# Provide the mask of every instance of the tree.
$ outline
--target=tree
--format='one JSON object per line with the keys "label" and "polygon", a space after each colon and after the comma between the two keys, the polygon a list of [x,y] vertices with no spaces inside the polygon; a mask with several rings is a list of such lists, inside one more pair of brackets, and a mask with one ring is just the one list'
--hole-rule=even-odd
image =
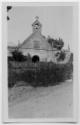
{"label": "tree", "polygon": [[16,61],[25,61],[26,59],[26,57],[22,54],[23,53],[17,50],[14,50],[12,53],[12,58]]}
{"label": "tree", "polygon": [[63,51],[61,51],[57,60],[59,61],[63,61],[65,59],[66,53]]}
{"label": "tree", "polygon": [[64,44],[63,40],[61,38],[57,39],[54,39],[49,37],[48,40],[48,41],[51,45],[52,47],[57,49],[60,50],[63,48]]}
{"label": "tree", "polygon": [[49,36],[48,37],[48,42],[53,48],[53,45],[55,41],[54,39]]}

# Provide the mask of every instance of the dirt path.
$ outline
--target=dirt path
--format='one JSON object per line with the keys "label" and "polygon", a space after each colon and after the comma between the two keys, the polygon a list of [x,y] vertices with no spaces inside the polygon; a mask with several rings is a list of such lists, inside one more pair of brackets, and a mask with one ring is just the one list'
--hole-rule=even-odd
{"label": "dirt path", "polygon": [[[33,88],[30,88],[26,90],[25,88],[20,90],[16,90],[14,89],[12,93],[14,93],[15,97],[14,95],[15,99],[14,97],[11,101],[10,99],[9,112],[9,117],[12,118],[52,118],[63,117],[61,118],[66,117],[70,117],[72,116],[73,100],[72,101],[73,97],[73,85],[71,81],[69,82],[64,83],[66,84],[56,85],[58,86],[45,87],[35,88],[37,89]],[[20,89],[19,87],[18,89]]]}

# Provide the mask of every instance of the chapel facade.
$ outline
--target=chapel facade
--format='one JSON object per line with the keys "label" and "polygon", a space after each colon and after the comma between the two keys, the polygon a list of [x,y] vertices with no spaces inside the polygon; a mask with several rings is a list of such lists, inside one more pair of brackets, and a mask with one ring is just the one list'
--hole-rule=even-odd
{"label": "chapel facade", "polygon": [[19,46],[19,50],[24,54],[22,55],[28,56],[26,55],[30,54],[33,60],[34,57],[36,57],[40,60],[38,61],[44,61],[49,62],[50,61],[55,62],[56,60],[55,55],[57,51],[56,49],[52,47],[45,36],[43,36],[42,31],[42,25],[39,21],[39,17],[36,17],[36,18],[32,25],[32,33],[28,38],[24,40],[22,44]]}

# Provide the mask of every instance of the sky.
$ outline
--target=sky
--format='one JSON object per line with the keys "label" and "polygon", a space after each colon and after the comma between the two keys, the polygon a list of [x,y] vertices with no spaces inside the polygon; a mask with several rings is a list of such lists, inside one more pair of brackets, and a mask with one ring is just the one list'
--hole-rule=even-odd
{"label": "sky", "polygon": [[8,44],[11,45],[17,45],[19,41],[21,44],[32,32],[32,24],[35,20],[35,17],[38,16],[40,21],[42,25],[42,34],[46,36],[46,37],[51,36],[53,38],[54,38],[58,39],[59,37],[63,39],[65,46],[64,48],[67,48],[69,43],[71,50],[72,48],[72,46],[71,46],[73,43],[72,39],[73,31],[73,10],[72,6],[13,6],[11,10],[8,13],[8,17],[9,15],[10,19],[11,20],[7,21],[8,25]]}

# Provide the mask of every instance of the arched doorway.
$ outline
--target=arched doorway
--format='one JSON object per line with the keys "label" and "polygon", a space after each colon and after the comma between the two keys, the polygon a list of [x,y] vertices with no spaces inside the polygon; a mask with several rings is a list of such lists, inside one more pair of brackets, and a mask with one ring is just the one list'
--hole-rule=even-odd
{"label": "arched doorway", "polygon": [[39,62],[40,60],[38,55],[34,55],[32,58],[32,62],[35,63]]}

